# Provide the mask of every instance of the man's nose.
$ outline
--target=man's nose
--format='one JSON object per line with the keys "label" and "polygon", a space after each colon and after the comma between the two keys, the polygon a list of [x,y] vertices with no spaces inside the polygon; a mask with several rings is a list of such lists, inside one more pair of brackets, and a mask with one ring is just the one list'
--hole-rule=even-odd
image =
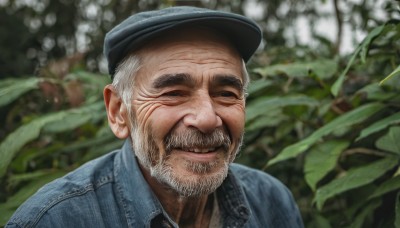
{"label": "man's nose", "polygon": [[191,105],[191,111],[184,117],[183,121],[186,127],[193,127],[204,133],[209,133],[213,131],[217,128],[222,126],[222,119],[216,114],[214,106],[211,98],[208,94],[207,96],[201,96],[196,99]]}

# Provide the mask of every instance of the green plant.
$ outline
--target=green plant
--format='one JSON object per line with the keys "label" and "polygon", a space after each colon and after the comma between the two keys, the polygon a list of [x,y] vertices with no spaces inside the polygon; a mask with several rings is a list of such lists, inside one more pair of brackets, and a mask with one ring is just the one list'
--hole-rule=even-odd
{"label": "green plant", "polygon": [[283,64],[273,62],[268,66],[255,67],[253,71],[258,77],[253,81],[247,103],[247,117],[244,155],[239,158],[241,162],[264,169],[285,182],[293,192],[303,213],[307,227],[400,227],[400,162],[400,82],[399,78],[400,26],[399,21],[392,21],[372,30],[347,61],[321,58],[311,52],[298,61]]}
{"label": "green plant", "polygon": [[65,174],[83,163],[121,146],[122,141],[116,140],[111,132],[106,121],[106,114],[102,98],[102,89],[109,80],[107,76],[92,74],[79,69],[73,69],[68,74],[61,77],[51,74],[45,74],[40,77],[32,77],[20,79],[8,79],[0,81],[0,106],[5,114],[4,122],[5,137],[0,144],[0,176],[1,180],[0,211],[0,224],[4,224],[20,204],[24,201],[44,184]]}
{"label": "green plant", "polygon": [[[336,57],[303,47],[269,49],[255,58],[250,67],[253,81],[248,91],[245,144],[237,162],[265,170],[284,182],[292,191],[298,203],[307,227],[400,227],[400,185],[399,170],[400,146],[398,140],[400,136],[400,82],[399,77],[400,27],[396,20],[373,29],[349,59]],[[68,70],[65,74],[52,72],[48,67],[42,70],[39,77],[0,80],[0,120],[4,127],[0,129],[0,224],[4,224],[18,206],[44,184],[72,170],[85,162],[121,146],[121,141],[115,139],[107,124],[101,90],[110,81],[106,76],[85,72],[80,66]],[[332,49],[328,43],[321,50]]]}

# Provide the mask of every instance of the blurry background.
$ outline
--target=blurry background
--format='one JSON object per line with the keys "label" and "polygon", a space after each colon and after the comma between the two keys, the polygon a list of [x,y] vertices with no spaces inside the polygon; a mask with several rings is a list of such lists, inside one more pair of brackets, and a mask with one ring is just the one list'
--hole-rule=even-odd
{"label": "blurry background", "polygon": [[29,74],[37,73],[38,69],[46,65],[50,60],[54,61],[68,56],[77,62],[82,61],[89,70],[106,73],[106,63],[102,55],[102,48],[104,36],[113,26],[135,12],[156,9],[176,5],[191,5],[236,12],[250,17],[256,20],[265,32],[265,43],[267,49],[283,46],[291,47],[298,46],[320,47],[329,42],[333,53],[350,53],[356,44],[362,40],[370,29],[385,22],[396,15],[395,1],[375,0],[319,0],[315,1],[305,0],[271,0],[267,1],[245,0],[226,1],[222,0],[183,1],[105,0],[59,0],[55,1],[45,0],[0,0],[0,19],[1,23],[0,34],[1,47],[0,52],[0,77],[16,77]]}
{"label": "blurry background", "polygon": [[104,34],[128,16],[137,12],[179,5],[192,5],[240,13],[256,20],[264,32],[263,44],[248,65],[253,82],[250,87],[247,108],[245,145],[237,161],[270,173],[285,183],[292,191],[300,207],[306,227],[400,227],[400,181],[399,177],[400,139],[399,57],[400,53],[400,19],[399,2],[394,0],[210,0],[198,1],[60,0],[0,0],[0,221],[0,225],[5,223],[16,208],[42,185],[74,169],[85,162],[122,145],[108,130],[102,98],[102,87],[111,81],[107,75],[106,62],[102,54]]}

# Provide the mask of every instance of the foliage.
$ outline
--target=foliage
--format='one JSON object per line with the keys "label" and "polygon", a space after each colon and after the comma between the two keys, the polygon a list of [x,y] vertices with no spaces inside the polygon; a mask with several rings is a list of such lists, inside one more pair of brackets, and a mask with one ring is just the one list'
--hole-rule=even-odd
{"label": "foliage", "polygon": [[[60,1],[24,0],[2,0],[0,4],[0,20],[3,24],[0,28],[0,78],[11,77],[23,77],[46,65],[53,60],[71,56],[78,62],[83,61],[90,71],[102,69],[104,73],[104,60],[101,55],[104,35],[117,23],[136,12],[166,7],[174,5],[191,5],[223,10],[252,15],[248,9],[252,9],[259,12],[255,17],[267,36],[264,37],[267,47],[288,46],[297,46],[302,43],[300,35],[309,32],[314,39],[312,43],[319,44],[330,42],[323,29],[322,33],[314,27],[323,22],[329,20],[337,24],[337,33],[332,44],[327,50],[336,52],[340,49],[344,26],[349,26],[352,33],[347,36],[354,36],[358,33],[368,32],[371,27],[381,25],[391,12],[393,1],[381,1],[369,0],[359,1],[319,0],[315,1],[305,0],[237,0],[233,1],[219,0],[197,0],[193,1],[171,0],[150,1],[138,0],[127,1],[113,0],[100,1],[94,0],[64,0]],[[323,9],[329,4],[333,4],[335,11]],[[380,15],[375,15],[378,10],[384,7],[390,9],[383,12],[379,11]],[[309,25],[301,26],[299,20],[306,21]],[[74,53],[83,53],[78,56]]]}
{"label": "foliage", "polygon": [[[88,73],[80,69],[71,69],[70,73],[63,78],[31,77],[23,79],[8,79],[0,81],[1,108],[9,107],[7,116],[10,121],[5,123],[5,128],[10,128],[10,133],[0,142],[0,175],[2,179],[0,211],[0,224],[4,224],[19,205],[24,201],[44,184],[67,173],[85,162],[121,146],[122,142],[116,139],[108,127],[104,105],[102,99],[102,89],[109,81],[108,76]],[[21,110],[27,113],[21,118]],[[65,99],[48,100],[56,97]],[[14,126],[14,122],[19,122],[18,126]]]}
{"label": "foliage", "polygon": [[252,69],[255,76],[248,96],[245,147],[238,161],[262,168],[285,182],[293,192],[299,204],[307,227],[399,227],[399,202],[400,186],[399,182],[400,138],[400,78],[398,74],[400,63],[398,56],[400,49],[400,21],[391,21],[372,30],[359,45],[349,59],[329,60],[314,59],[308,55],[299,60],[283,64],[278,62],[267,66],[261,64]]}

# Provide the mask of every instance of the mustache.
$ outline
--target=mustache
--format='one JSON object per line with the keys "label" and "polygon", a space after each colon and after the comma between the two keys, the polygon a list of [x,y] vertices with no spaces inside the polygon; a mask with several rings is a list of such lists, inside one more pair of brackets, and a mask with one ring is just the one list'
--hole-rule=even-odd
{"label": "mustache", "polygon": [[191,148],[195,147],[212,148],[222,147],[227,152],[231,144],[231,140],[228,134],[224,130],[219,128],[210,133],[206,134],[198,130],[193,128],[189,128],[183,132],[179,132],[173,131],[165,137],[166,152],[170,152],[173,148]]}

